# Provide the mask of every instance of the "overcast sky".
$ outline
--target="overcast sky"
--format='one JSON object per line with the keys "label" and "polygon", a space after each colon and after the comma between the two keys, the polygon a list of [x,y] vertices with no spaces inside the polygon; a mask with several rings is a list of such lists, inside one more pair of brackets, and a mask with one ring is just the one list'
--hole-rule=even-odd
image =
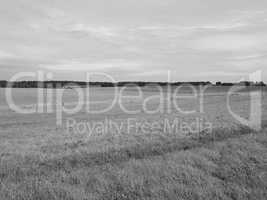
{"label": "overcast sky", "polygon": [[85,71],[92,72],[106,72],[118,80],[167,81],[167,71],[171,71],[173,81],[191,81],[206,80],[239,81],[242,77],[246,78],[251,73],[257,70],[263,70],[263,80],[267,81],[266,67],[267,63],[267,0],[261,0],[126,0],[0,0],[0,79],[7,79],[18,72],[43,70],[54,73],[54,79],[85,80]]}

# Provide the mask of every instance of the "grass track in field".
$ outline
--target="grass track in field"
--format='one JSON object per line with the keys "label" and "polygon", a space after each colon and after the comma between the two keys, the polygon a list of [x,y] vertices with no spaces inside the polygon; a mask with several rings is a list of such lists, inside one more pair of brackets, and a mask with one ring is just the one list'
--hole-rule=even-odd
{"label": "grass track in field", "polygon": [[[85,151],[87,144],[69,145],[66,151],[72,148],[70,152],[62,152],[62,156],[49,155],[45,158],[28,156],[22,157],[9,155],[6,159],[3,155],[1,159],[0,178],[1,182],[0,195],[3,199],[26,200],[67,199],[71,200],[100,199],[223,199],[265,199],[267,186],[267,138],[266,133],[251,133],[249,129],[242,128],[231,132],[223,130],[215,132],[218,137],[204,136],[199,140],[193,139],[175,140],[171,138],[146,144],[92,154]],[[80,147],[79,145],[83,146],[83,151],[77,151]]]}

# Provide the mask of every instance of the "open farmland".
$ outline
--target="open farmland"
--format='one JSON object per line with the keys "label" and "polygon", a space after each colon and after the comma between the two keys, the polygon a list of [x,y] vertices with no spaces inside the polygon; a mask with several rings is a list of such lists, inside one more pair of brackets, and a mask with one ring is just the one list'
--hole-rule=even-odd
{"label": "open farmland", "polygon": [[[44,90],[43,113],[21,114],[14,112],[6,102],[4,89],[0,89],[0,195],[1,199],[27,200],[66,199],[72,200],[99,199],[217,199],[265,199],[267,195],[267,139],[265,127],[267,123],[267,94],[264,89],[261,97],[262,123],[263,127],[261,131],[254,131],[243,125],[229,113],[227,106],[227,97],[228,87],[212,87],[205,90],[202,103],[199,89],[196,98],[192,98],[192,90],[184,89],[178,92],[178,96],[174,96],[175,88],[170,91],[163,87],[162,97],[151,98],[144,109],[144,100],[160,94],[158,88],[143,88],[141,97],[135,88],[128,88],[123,93],[123,97],[130,96],[136,98],[123,98],[115,101],[114,105],[106,112],[94,114],[86,111],[86,103],[90,106],[91,111],[107,108],[118,95],[114,93],[114,88],[104,88],[97,87],[89,89],[89,98],[80,99],[82,107],[73,114],[62,113],[61,126],[57,125],[59,114],[55,109],[60,107],[73,108],[77,105],[79,100],[75,90],[65,90],[60,102],[55,95],[58,90]],[[246,89],[233,95],[229,98],[232,111],[242,118],[248,118],[250,113],[251,93]],[[37,89],[12,89],[12,93],[15,104],[28,111],[37,107]],[[178,119],[194,127],[208,123],[212,125],[211,133],[198,127],[201,131],[197,135],[188,128],[175,130],[165,126],[167,122],[172,122]],[[102,131],[101,127],[94,124],[111,121],[120,125],[120,129]],[[141,128],[144,121],[148,124],[158,124],[158,126]],[[140,126],[125,126],[130,120]],[[125,113],[125,108],[130,111],[137,111],[137,113]],[[48,93],[52,95],[51,101],[47,102]],[[81,128],[76,123],[87,124]],[[52,112],[46,112],[49,105]],[[193,111],[197,112],[187,113],[182,111]],[[175,105],[183,109],[181,112]],[[179,98],[191,95],[189,98]],[[160,104],[162,109],[157,110]]]}

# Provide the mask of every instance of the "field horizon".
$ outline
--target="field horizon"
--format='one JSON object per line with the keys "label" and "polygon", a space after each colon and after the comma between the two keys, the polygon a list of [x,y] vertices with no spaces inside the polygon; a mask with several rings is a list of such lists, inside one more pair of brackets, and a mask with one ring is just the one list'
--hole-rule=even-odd
{"label": "field horizon", "polygon": [[[125,99],[120,102],[125,107],[115,104],[108,112],[95,114],[87,112],[83,106],[77,113],[72,114],[62,113],[62,127],[56,124],[57,114],[53,112],[49,113],[44,109],[45,113],[20,114],[11,110],[5,99],[5,89],[0,90],[0,108],[1,112],[0,133],[0,195],[3,200],[97,200],[112,199],[116,200],[129,199],[195,199],[264,200],[267,194],[267,137],[266,133],[267,123],[266,108],[267,110],[266,91],[262,95],[262,129],[256,131],[242,124],[227,112],[226,100],[228,88],[223,87],[207,88],[203,97],[203,113],[200,112],[199,102],[200,92],[197,99],[182,99],[171,97],[173,107],[176,101],[185,110],[196,109],[197,113],[187,114],[173,108],[169,114],[164,109],[155,113],[148,113],[142,108],[144,100],[159,94],[158,88],[142,88],[143,97],[134,99]],[[103,122],[110,119],[114,123],[125,124],[128,119],[134,119],[136,123],[144,122],[158,125],[155,130],[151,127],[145,129],[139,128],[128,131],[128,127],[122,127],[119,132],[104,131],[99,127],[81,130],[79,126]],[[36,107],[38,90],[32,89],[12,89],[12,97],[17,106],[27,110]],[[243,90],[232,95],[230,104],[234,112],[247,119],[250,113],[250,91]],[[112,101],[114,94],[112,88],[90,88],[90,101],[94,102],[93,108],[102,108]],[[65,90],[61,106],[72,109],[78,102],[77,95],[74,90]],[[158,98],[150,100],[148,106],[150,110],[156,109],[162,103],[163,108],[168,104],[168,91],[163,91],[162,102]],[[165,122],[174,123],[176,119],[195,127],[199,121],[200,125],[195,132],[190,129],[178,126],[174,129],[171,124],[167,124],[168,131],[165,131]],[[137,96],[137,90],[129,88],[124,91],[124,96]],[[123,107],[131,110],[140,109],[139,114],[125,113]],[[53,106],[57,106],[56,91],[52,89]],[[191,94],[192,90],[184,89],[179,92],[180,96]],[[208,122],[213,126],[209,130],[200,126]]]}

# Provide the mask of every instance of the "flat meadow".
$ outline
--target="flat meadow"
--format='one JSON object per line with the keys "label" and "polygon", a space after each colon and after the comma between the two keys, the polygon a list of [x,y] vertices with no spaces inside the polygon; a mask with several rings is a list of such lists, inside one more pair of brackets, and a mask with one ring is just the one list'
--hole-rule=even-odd
{"label": "flat meadow", "polygon": [[[202,94],[200,89],[195,90],[196,96],[192,95],[192,90],[182,89],[174,96],[175,88],[158,90],[160,88],[141,88],[141,94],[133,87],[115,92],[114,88],[94,87],[87,89],[81,89],[83,94],[80,100],[75,89],[67,89],[60,93],[60,89],[44,89],[42,97],[42,104],[38,104],[38,94],[36,89],[21,89],[11,88],[13,104],[25,111],[40,110],[30,114],[22,114],[11,109],[6,99],[6,89],[0,88],[0,200],[66,200],[117,199],[204,199],[243,199],[266,199],[267,193],[267,138],[266,134],[267,114],[267,97],[266,88],[262,89],[262,94],[260,98],[262,115],[262,130],[254,130],[241,123],[233,114],[243,119],[248,120],[251,113],[251,98],[254,90],[247,89],[228,96],[229,87],[213,87],[207,88]],[[77,106],[77,111],[67,114],[62,107],[68,110],[74,110]],[[61,95],[57,96],[58,91]]]}

